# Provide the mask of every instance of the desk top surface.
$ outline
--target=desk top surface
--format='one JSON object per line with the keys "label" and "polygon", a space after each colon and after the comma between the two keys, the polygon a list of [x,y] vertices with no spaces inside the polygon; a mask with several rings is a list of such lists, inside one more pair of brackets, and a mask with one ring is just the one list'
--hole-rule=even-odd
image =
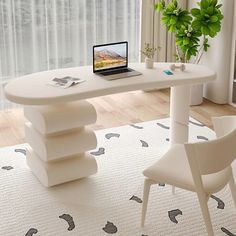
{"label": "desk top surface", "polygon": [[[16,103],[28,105],[39,105],[54,104],[95,97],[111,94],[130,91],[172,87],[174,86],[189,85],[204,83],[215,79],[216,75],[214,71],[202,65],[186,64],[186,70],[183,72],[176,70],[173,75],[167,75],[162,71],[169,68],[169,63],[155,63],[153,69],[146,69],[144,63],[130,63],[129,67],[134,69],[142,73],[142,75],[120,79],[108,81],[100,77],[92,72],[92,66],[86,66],[53,70],[40,72],[20,77],[15,79],[5,86],[5,95],[8,100]],[[80,84],[64,89],[51,86],[46,83],[56,77],[63,77],[65,76],[71,76],[86,79],[86,81]]]}

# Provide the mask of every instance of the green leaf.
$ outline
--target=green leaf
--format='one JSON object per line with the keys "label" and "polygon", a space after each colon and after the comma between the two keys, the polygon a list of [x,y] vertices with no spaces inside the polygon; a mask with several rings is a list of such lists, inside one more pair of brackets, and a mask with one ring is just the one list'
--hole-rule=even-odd
{"label": "green leaf", "polygon": [[189,38],[185,38],[184,40],[183,38],[183,45],[188,45],[190,42]]}
{"label": "green leaf", "polygon": [[207,44],[208,43],[208,39],[207,36],[204,40],[204,44]]}
{"label": "green leaf", "polygon": [[213,31],[210,30],[209,35],[212,39],[213,38],[216,36],[217,32]]}
{"label": "green leaf", "polygon": [[154,4],[154,8],[156,11],[160,11],[160,6],[159,8],[160,3],[156,3],[158,4]]}
{"label": "green leaf", "polygon": [[198,30],[201,28],[201,22],[197,20],[194,20],[192,23],[192,28],[197,31]]}
{"label": "green leaf", "polygon": [[190,60],[191,56],[192,56],[190,52],[188,50],[187,55],[187,60]]}
{"label": "green leaf", "polygon": [[172,15],[170,19],[170,24],[172,24],[172,25],[176,23],[178,19],[176,16]]}
{"label": "green leaf", "polygon": [[206,9],[209,5],[209,1],[207,0],[201,0],[201,8]]}
{"label": "green leaf", "polygon": [[198,38],[190,40],[193,42],[191,43],[197,44],[199,40]]}
{"label": "green leaf", "polygon": [[168,9],[172,11],[176,10],[176,7],[174,3],[173,2],[169,3],[169,5],[167,7]]}
{"label": "green leaf", "polygon": [[182,22],[180,21],[178,21],[175,26],[177,28],[175,29],[180,29],[182,26]]}
{"label": "green leaf", "polygon": [[200,10],[196,8],[194,8],[191,10],[191,14],[196,17],[200,15]]}
{"label": "green leaf", "polygon": [[212,2],[211,2],[213,7],[215,7],[216,6],[218,1],[216,0],[212,0]]}
{"label": "green leaf", "polygon": [[177,9],[178,5],[177,0],[173,0],[173,3]]}
{"label": "green leaf", "polygon": [[201,30],[202,34],[207,35],[209,35],[210,31],[208,27],[206,26],[201,26]]}
{"label": "green leaf", "polygon": [[181,18],[186,22],[190,22],[192,19],[192,17],[188,15],[185,16]]}
{"label": "green leaf", "polygon": [[201,11],[200,12],[202,17],[204,17],[204,16],[206,13],[205,9],[201,9]]}
{"label": "green leaf", "polygon": [[182,45],[182,40],[177,40],[176,43],[178,45]]}
{"label": "green leaf", "polygon": [[222,26],[218,23],[212,23],[208,25],[208,26],[211,31],[216,33],[220,31],[221,27]]}
{"label": "green leaf", "polygon": [[181,13],[185,15],[188,15],[190,13],[186,10],[181,9]]}
{"label": "green leaf", "polygon": [[221,14],[217,14],[217,16],[220,22],[224,17],[221,13],[220,13]]}
{"label": "green leaf", "polygon": [[154,9],[159,12],[163,11],[165,7],[165,2],[166,1],[162,0],[161,1],[155,4],[154,5]]}
{"label": "green leaf", "polygon": [[169,28],[168,32],[169,31],[170,32],[174,32],[175,30],[175,29],[174,25],[170,25]]}
{"label": "green leaf", "polygon": [[204,51],[206,52],[210,46],[209,44],[204,44],[203,47]]}
{"label": "green leaf", "polygon": [[218,21],[218,17],[214,15],[210,17],[210,22],[212,22],[213,23]]}
{"label": "green leaf", "polygon": [[196,31],[196,29],[194,34],[196,38],[197,36],[197,38],[199,42],[199,37],[203,36],[202,35],[201,31],[199,30]]}
{"label": "green leaf", "polygon": [[214,9],[213,6],[211,6],[207,8],[207,12],[210,16],[211,15],[214,13]]}
{"label": "green leaf", "polygon": [[169,18],[165,16],[162,17],[162,21],[165,25],[166,24],[169,22]]}

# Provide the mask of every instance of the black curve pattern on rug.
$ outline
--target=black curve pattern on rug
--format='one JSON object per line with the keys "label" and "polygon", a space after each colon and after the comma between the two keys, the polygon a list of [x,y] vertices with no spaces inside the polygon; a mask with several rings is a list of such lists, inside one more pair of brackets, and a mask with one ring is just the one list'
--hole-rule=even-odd
{"label": "black curve pattern on rug", "polygon": [[59,218],[65,220],[68,224],[68,228],[67,229],[68,231],[72,231],[75,227],[75,224],[72,216],[68,214],[63,214],[59,216]]}
{"label": "black curve pattern on rug", "polygon": [[20,153],[24,155],[26,155],[26,149],[15,149],[16,154],[17,153]]}
{"label": "black curve pattern on rug", "polygon": [[102,228],[103,230],[104,231],[109,234],[114,234],[118,232],[118,230],[116,226],[111,222],[107,221],[106,225],[104,225],[106,226]]}
{"label": "black curve pattern on rug", "polygon": [[236,236],[236,234],[234,234],[225,228],[223,227],[221,228],[222,232],[224,232],[226,235],[231,236]]}

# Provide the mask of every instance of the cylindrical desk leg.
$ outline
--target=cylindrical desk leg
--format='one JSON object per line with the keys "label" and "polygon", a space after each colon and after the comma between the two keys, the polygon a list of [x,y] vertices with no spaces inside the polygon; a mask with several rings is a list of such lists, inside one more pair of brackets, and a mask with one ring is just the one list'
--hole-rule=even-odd
{"label": "cylindrical desk leg", "polygon": [[170,139],[171,145],[178,143],[183,143],[188,141],[188,128],[189,116],[190,94],[190,86],[178,86],[174,87],[171,87],[170,109]]}
{"label": "cylindrical desk leg", "polygon": [[[175,87],[171,87],[170,109],[170,141],[171,145],[173,145],[179,143],[184,143],[188,141],[188,131],[189,133],[188,125],[189,119],[190,91],[190,86],[177,86]],[[172,186],[172,194],[175,194],[175,186]]]}

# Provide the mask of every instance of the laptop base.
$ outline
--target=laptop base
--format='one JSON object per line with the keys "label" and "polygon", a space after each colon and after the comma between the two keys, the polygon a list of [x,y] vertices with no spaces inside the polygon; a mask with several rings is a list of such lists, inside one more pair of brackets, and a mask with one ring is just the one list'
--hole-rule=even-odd
{"label": "laptop base", "polygon": [[126,72],[120,73],[114,73],[116,74],[113,73],[109,75],[107,75],[101,72],[102,73],[95,73],[100,76],[102,76],[100,77],[106,80],[114,80],[124,78],[140,75],[143,74],[139,72],[129,68],[126,69],[130,71]]}

